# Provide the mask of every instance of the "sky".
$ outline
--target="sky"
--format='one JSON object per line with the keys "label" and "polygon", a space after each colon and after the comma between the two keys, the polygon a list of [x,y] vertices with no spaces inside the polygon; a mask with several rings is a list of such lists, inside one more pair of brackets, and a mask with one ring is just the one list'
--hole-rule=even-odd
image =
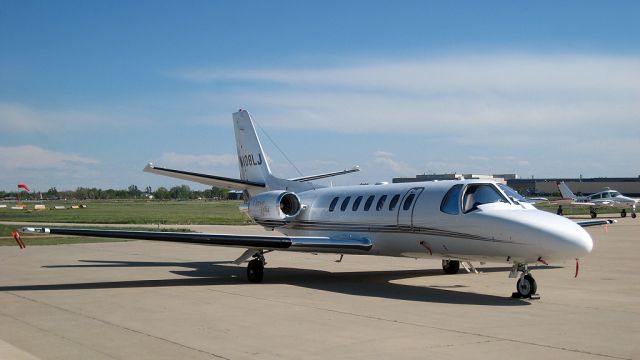
{"label": "sky", "polygon": [[231,114],[241,108],[248,110],[260,127],[259,133],[275,176],[296,177],[360,166],[361,172],[331,179],[334,185],[369,183],[425,173],[515,173],[523,177],[638,177],[640,171],[640,1],[100,1],[0,1],[0,190],[13,191],[20,182],[38,191],[74,189],[78,186],[108,188],[175,186],[186,182],[141,172],[148,161],[160,166],[229,177],[239,177]]}

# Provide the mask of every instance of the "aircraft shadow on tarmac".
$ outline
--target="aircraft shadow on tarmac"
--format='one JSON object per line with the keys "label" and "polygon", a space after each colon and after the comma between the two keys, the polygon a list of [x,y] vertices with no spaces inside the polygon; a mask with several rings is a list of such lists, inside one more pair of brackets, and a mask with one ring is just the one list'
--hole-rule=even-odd
{"label": "aircraft shadow on tarmac", "polygon": [[[466,286],[454,284],[456,276],[474,276],[474,274],[444,275],[441,269],[377,271],[357,272],[332,272],[295,268],[279,268],[269,268],[264,280],[265,284],[285,284],[351,295],[383,298],[410,301],[497,306],[515,306],[530,305],[525,301],[520,301],[505,297],[457,291],[451,289],[462,288]],[[0,286],[0,291],[40,291],[105,289],[159,287],[235,285],[260,286],[259,284],[246,283],[246,268],[233,265],[231,261],[215,262],[142,262],[120,261],[79,260],[85,264],[73,265],[60,265],[42,266],[46,268],[67,268],[160,267],[184,267],[192,270],[170,272],[184,277],[182,278],[75,283],[13,286]],[[446,276],[451,278],[451,286],[422,286],[399,284],[392,281],[425,276]],[[481,272],[507,272],[509,268],[501,267],[481,268]],[[558,267],[546,266],[537,269],[552,269]]]}

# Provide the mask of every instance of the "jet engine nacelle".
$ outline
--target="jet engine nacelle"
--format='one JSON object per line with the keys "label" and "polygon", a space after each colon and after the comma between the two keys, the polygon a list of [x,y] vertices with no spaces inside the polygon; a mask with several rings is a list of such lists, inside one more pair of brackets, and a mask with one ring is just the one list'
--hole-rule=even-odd
{"label": "jet engine nacelle", "polygon": [[254,196],[249,200],[248,211],[250,216],[258,221],[272,221],[283,222],[296,216],[300,213],[301,207],[300,200],[296,194],[286,191],[269,191]]}

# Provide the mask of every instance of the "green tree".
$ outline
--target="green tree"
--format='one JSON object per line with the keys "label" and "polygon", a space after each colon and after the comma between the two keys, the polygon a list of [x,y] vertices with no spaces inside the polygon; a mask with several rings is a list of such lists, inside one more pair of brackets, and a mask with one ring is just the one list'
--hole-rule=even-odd
{"label": "green tree", "polygon": [[170,197],[173,199],[186,200],[191,198],[191,191],[188,185],[182,185],[180,186],[176,186],[172,187],[169,191],[171,195]]}
{"label": "green tree", "polygon": [[128,194],[130,198],[138,198],[142,194],[142,190],[141,192],[136,185],[130,185],[128,188]]}
{"label": "green tree", "polygon": [[154,193],[154,197],[157,199],[161,200],[165,200],[170,199],[171,195],[169,191],[169,190],[164,187],[158,187]]}

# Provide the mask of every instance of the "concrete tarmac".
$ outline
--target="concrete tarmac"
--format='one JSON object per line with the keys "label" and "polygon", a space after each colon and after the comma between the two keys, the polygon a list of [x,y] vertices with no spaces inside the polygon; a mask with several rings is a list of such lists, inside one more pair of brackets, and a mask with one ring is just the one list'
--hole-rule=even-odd
{"label": "concrete tarmac", "polygon": [[[237,249],[145,241],[50,246],[0,247],[0,359],[8,359],[362,359],[449,359],[465,357],[476,359],[640,359],[640,278],[634,269],[640,252],[640,220],[627,218],[612,226],[588,228],[596,243],[593,253],[580,261],[580,275],[574,279],[574,262],[534,269],[541,300],[511,300],[516,280],[508,278],[508,267],[498,264],[480,265],[481,274],[443,275],[439,261],[365,256],[345,256],[341,263],[335,263],[339,256],[275,252],[268,254],[264,284],[247,284],[245,267],[229,263],[244,251]],[[208,227],[206,231],[261,233],[258,227]]]}

